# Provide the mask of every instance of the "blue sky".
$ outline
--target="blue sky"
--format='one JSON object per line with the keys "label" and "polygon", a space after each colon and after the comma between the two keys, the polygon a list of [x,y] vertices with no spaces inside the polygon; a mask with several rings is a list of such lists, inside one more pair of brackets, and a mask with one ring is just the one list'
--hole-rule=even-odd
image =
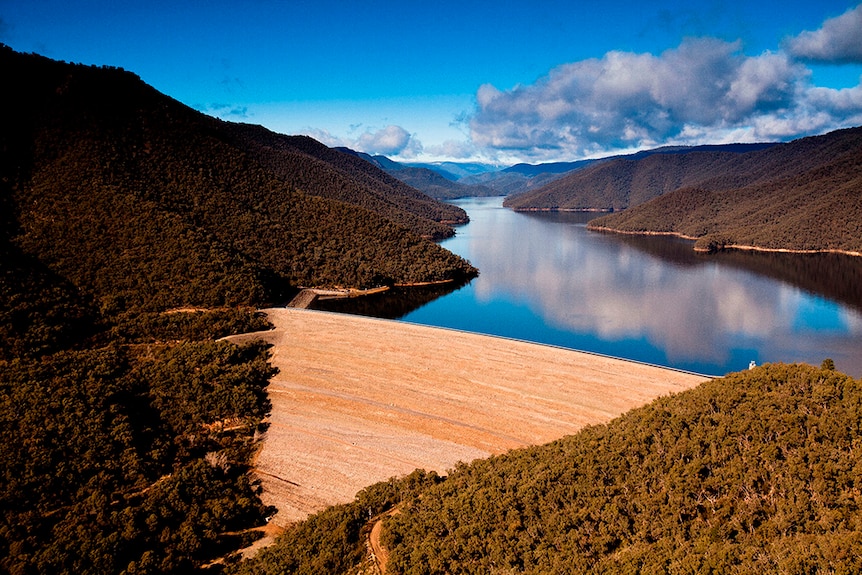
{"label": "blue sky", "polygon": [[502,163],[571,160],[664,145],[789,139],[862,123],[862,3],[836,0],[695,1],[511,2],[439,1],[435,3],[248,0],[244,2],[205,1],[0,0],[0,40],[13,48],[66,61],[119,66],[136,73],[155,88],[199,110],[225,119],[256,123],[286,134],[309,134],[330,145],[343,145],[404,160],[478,160]]}

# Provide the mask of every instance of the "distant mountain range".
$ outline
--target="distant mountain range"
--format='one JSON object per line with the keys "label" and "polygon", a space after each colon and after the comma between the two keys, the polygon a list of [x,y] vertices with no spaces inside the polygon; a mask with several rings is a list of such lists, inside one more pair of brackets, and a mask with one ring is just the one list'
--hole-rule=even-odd
{"label": "distant mountain range", "polygon": [[391,175],[437,199],[448,200],[464,197],[503,196],[515,196],[538,190],[565,176],[595,164],[617,159],[637,160],[656,154],[685,154],[693,151],[742,153],[771,147],[774,143],[758,143],[754,144],[741,144],[665,147],[638,152],[633,154],[567,162],[551,162],[535,164],[521,163],[506,167],[485,164],[445,162],[431,163],[400,163],[380,154],[374,156],[345,148],[336,148],[341,151],[358,156],[386,171]]}
{"label": "distant mountain range", "polygon": [[337,148],[341,151],[358,156],[386,171],[391,175],[437,199],[448,200],[469,197],[503,196],[521,193],[548,183],[564,174],[590,164],[595,160],[547,163],[534,165],[520,164],[503,168],[489,164],[445,162],[429,163],[401,163],[381,155],[371,155],[346,148]]}
{"label": "distant mountain range", "polygon": [[534,164],[520,163],[504,169],[500,172],[507,173],[515,173],[530,177],[537,176],[543,174],[564,174],[571,171],[585,167],[597,161],[598,160],[582,160],[571,162],[558,162]]}
{"label": "distant mountain range", "polygon": [[[361,158],[383,170],[393,177],[433,198],[440,200],[449,200],[467,197],[479,197],[499,195],[498,192],[486,186],[465,184],[458,181],[460,177],[437,165],[431,164],[406,164],[397,162],[381,155],[371,155],[346,148],[336,148],[341,152]],[[460,173],[467,173],[466,169]]]}
{"label": "distant mountain range", "polygon": [[448,179],[458,180],[472,176],[498,171],[502,166],[493,164],[474,162],[438,161],[440,162],[420,163],[416,163],[410,162],[403,164],[408,167],[419,167],[426,168],[439,173]]}

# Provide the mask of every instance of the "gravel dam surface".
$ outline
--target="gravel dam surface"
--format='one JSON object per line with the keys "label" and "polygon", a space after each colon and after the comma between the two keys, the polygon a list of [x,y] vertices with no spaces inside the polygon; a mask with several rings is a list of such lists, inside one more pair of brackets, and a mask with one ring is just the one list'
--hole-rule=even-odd
{"label": "gravel dam surface", "polygon": [[456,464],[530,445],[547,443],[592,424],[602,423],[658,397],[691,388],[706,380],[703,376],[618,359],[525,342],[380,319],[299,309],[264,309],[275,330],[229,337],[232,342],[261,338],[273,345],[271,362],[279,371],[267,387],[272,406],[268,428],[254,467],[264,489],[263,501],[279,509],[273,521],[282,526],[299,520],[330,505],[352,501],[356,493],[368,485],[421,468],[444,474]]}

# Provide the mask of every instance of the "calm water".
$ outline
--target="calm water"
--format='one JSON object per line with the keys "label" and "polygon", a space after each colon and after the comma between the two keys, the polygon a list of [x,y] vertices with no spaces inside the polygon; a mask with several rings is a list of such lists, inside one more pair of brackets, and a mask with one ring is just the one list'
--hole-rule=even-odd
{"label": "calm water", "polygon": [[855,377],[862,377],[862,258],[733,253],[708,256],[694,253],[691,242],[667,238],[638,238],[587,232],[585,214],[520,214],[501,207],[501,198],[482,198],[457,202],[470,214],[471,223],[458,229],[457,236],[442,244],[479,267],[481,275],[470,284],[401,315],[403,311],[363,312],[419,323],[518,338],[715,375],[748,368],[749,362],[806,362],[818,365],[826,357],[834,359],[837,368]]}

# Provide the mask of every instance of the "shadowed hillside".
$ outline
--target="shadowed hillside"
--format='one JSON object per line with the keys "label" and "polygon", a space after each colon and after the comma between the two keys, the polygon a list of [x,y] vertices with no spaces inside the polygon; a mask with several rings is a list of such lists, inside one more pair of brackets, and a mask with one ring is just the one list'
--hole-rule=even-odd
{"label": "shadowed hillside", "polygon": [[589,228],[634,233],[672,233],[699,240],[696,249],[708,251],[734,246],[810,251],[862,252],[862,229],[858,224],[862,211],[859,198],[862,193],[862,128],[853,128],[798,140],[785,144],[696,148],[692,150],[656,153],[637,159],[622,158],[603,162],[572,173],[538,190],[507,199],[504,205],[517,210],[593,210],[619,212],[593,220]]}
{"label": "shadowed hillside", "polygon": [[461,208],[434,200],[427,193],[409,185],[351,153],[329,148],[307,136],[286,136],[274,133],[262,127],[245,124],[229,124],[228,130],[236,136],[238,145],[249,150],[258,161],[298,189],[312,195],[334,199],[369,209],[405,226],[420,234],[436,239],[452,236],[453,230],[446,224],[463,224],[469,220]]}
{"label": "shadowed hillside", "polygon": [[275,302],[300,285],[331,285],[368,286],[466,277],[475,272],[464,261],[418,235],[441,237],[452,233],[443,221],[463,221],[463,211],[434,201],[368,165],[307,138],[284,138],[258,127],[235,125],[206,117],[162,95],[126,72],[65,64],[3,50],[2,58],[11,89],[3,92],[6,109],[17,110],[1,136],[4,159],[3,199],[12,214],[10,241],[18,249],[41,262],[106,307],[160,309],[182,305],[226,305]]}
{"label": "shadowed hillside", "polygon": [[0,506],[0,573],[110,574],[219,572],[205,566],[252,541],[269,513],[248,471],[269,405],[264,389],[273,373],[263,344],[235,345],[214,339],[269,327],[253,306],[286,301],[301,285],[368,286],[473,277],[475,268],[422,236],[442,237],[453,233],[445,221],[460,221],[464,212],[438,203],[378,172],[354,168],[345,156],[308,139],[289,139],[256,127],[238,126],[207,117],[161,94],[124,70],[68,64],[3,48],[0,52],[4,83],[0,103],[6,112],[0,123]]}

